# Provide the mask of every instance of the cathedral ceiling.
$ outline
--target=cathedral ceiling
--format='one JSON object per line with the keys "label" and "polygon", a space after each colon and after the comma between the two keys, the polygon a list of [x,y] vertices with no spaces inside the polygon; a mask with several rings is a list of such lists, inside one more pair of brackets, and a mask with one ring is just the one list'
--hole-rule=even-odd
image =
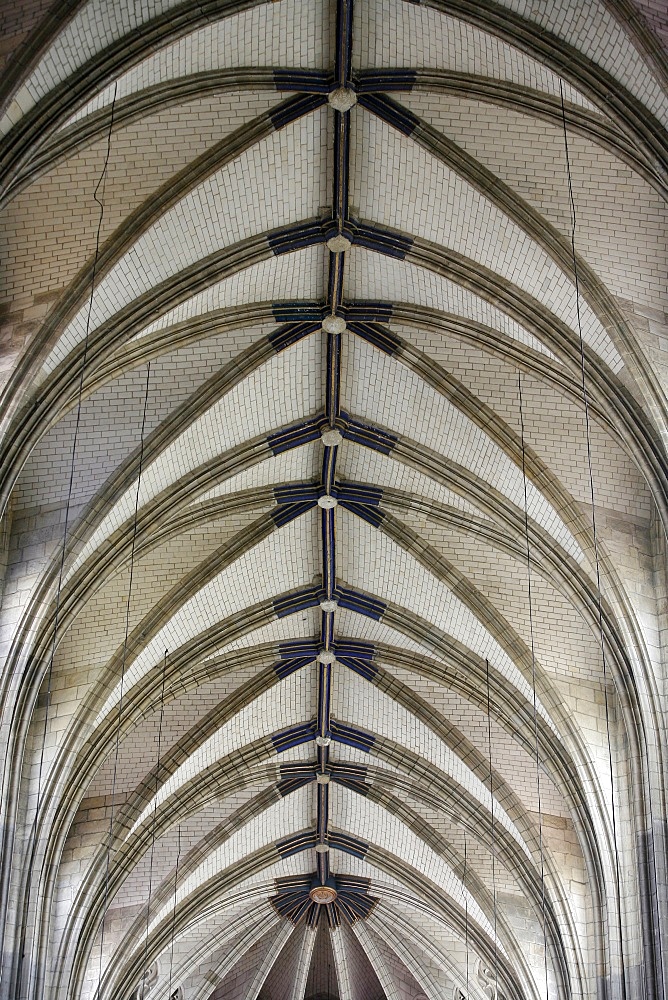
{"label": "cathedral ceiling", "polygon": [[34,975],[15,958],[9,976],[58,999],[247,1000],[588,997],[621,969],[614,914],[620,851],[610,791],[609,742],[626,739],[633,764],[611,762],[629,789],[660,757],[660,733],[637,721],[652,717],[657,698],[646,609],[614,547],[614,519],[640,533],[666,525],[667,357],[654,330],[665,312],[668,89],[663,50],[629,3],[441,0],[185,0],[68,0],[40,23],[6,73],[0,181],[11,252],[2,290],[14,325],[6,356],[0,494],[17,531],[43,530],[10,633],[3,698],[25,714],[7,741],[37,815],[31,863],[14,881],[42,928],[27,949]]}

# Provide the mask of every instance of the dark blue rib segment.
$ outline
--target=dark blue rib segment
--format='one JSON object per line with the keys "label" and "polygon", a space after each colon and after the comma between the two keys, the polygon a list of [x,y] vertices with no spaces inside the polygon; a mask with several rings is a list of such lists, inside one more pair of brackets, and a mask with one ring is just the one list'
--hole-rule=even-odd
{"label": "dark blue rib segment", "polygon": [[[344,254],[329,254],[328,289],[328,301],[331,312],[344,314],[341,308],[343,292],[344,272]],[[340,233],[352,240],[352,232],[344,228],[344,221],[342,216],[326,233],[326,240]]]}
{"label": "dark blue rib segment", "polygon": [[347,501],[361,503],[376,506],[380,503],[383,497],[383,492],[382,488],[365,484],[360,484],[349,482],[343,482],[338,484],[336,495],[340,501]]}
{"label": "dark blue rib segment", "polygon": [[398,69],[384,69],[378,70],[370,69],[357,72],[356,77],[356,88],[359,94],[376,92],[401,91],[411,91],[417,79],[417,73],[414,69]]}
{"label": "dark blue rib segment", "polygon": [[372,659],[376,652],[374,644],[363,640],[347,639],[335,642],[335,650],[338,656],[350,656],[365,659]]}
{"label": "dark blue rib segment", "polygon": [[378,670],[376,666],[370,661],[365,659],[359,659],[352,657],[348,657],[344,655],[337,654],[337,660],[350,669],[367,680],[371,681],[376,677]]}
{"label": "dark blue rib segment", "polygon": [[345,438],[356,442],[386,455],[390,454],[397,444],[398,438],[389,432],[385,431],[349,417],[347,421],[347,425],[342,432]]}
{"label": "dark blue rib segment", "polygon": [[294,324],[311,322],[314,328],[319,330],[322,318],[322,303],[318,302],[297,300],[295,301],[282,301],[274,302],[272,306],[272,312],[276,322]]}
{"label": "dark blue rib segment", "polygon": [[364,340],[370,343],[378,349],[391,356],[395,355],[401,345],[399,339],[386,328],[373,324],[358,322],[357,321],[348,323],[348,329]]}
{"label": "dark blue rib segment", "polygon": [[331,682],[331,665],[319,663],[318,668],[319,681],[318,686],[317,727],[317,734],[324,737],[330,737]]}
{"label": "dark blue rib segment", "polygon": [[369,845],[358,839],[342,833],[332,833],[330,836],[330,844],[338,849],[362,859],[364,859],[369,849]]}
{"label": "dark blue rib segment", "polygon": [[385,612],[387,607],[385,603],[379,600],[347,588],[340,587],[336,590],[340,606],[353,610],[359,613],[376,620],[380,620]]}
{"label": "dark blue rib segment", "polygon": [[282,527],[299,517],[316,506],[316,500],[311,500],[298,503],[286,504],[280,505],[269,514],[277,527]]}
{"label": "dark blue rib segment", "polygon": [[305,657],[297,657],[282,659],[275,663],[273,666],[274,671],[279,678],[283,679],[293,673],[305,666],[313,661],[314,656],[309,656]]}
{"label": "dark blue rib segment", "polygon": [[343,500],[344,501],[340,501],[340,506],[348,510],[372,525],[377,528],[381,526],[385,518],[385,513],[374,506]]}
{"label": "dark blue rib segment", "polygon": [[352,0],[338,0],[337,5],[336,46],[335,65],[337,86],[341,87],[346,86],[350,79],[351,67],[352,37]]}
{"label": "dark blue rib segment", "polygon": [[413,113],[397,104],[389,98],[380,95],[367,93],[359,96],[359,104],[372,112],[407,136],[411,136],[419,124],[419,120]]}
{"label": "dark blue rib segment", "polygon": [[268,339],[277,353],[279,353],[293,344],[298,342],[306,337],[319,330],[320,326],[320,322],[299,322],[287,324],[268,336]]}
{"label": "dark blue rib segment", "polygon": [[276,599],[273,601],[274,611],[277,617],[283,617],[307,608],[319,605],[319,596],[317,591],[313,588],[305,588],[305,589],[293,592]]}
{"label": "dark blue rib segment", "polygon": [[331,648],[334,634],[334,612],[323,612],[321,619],[321,646],[326,649]]}
{"label": "dark blue rib segment", "polygon": [[336,741],[359,749],[368,753],[375,744],[375,738],[374,736],[356,728],[351,727],[332,719],[330,725],[332,735]]}
{"label": "dark blue rib segment", "polygon": [[310,777],[297,777],[282,779],[277,785],[277,790],[282,798],[314,781],[315,777],[313,773]]}
{"label": "dark blue rib segment", "polygon": [[282,840],[276,843],[276,848],[282,858],[285,858],[315,846],[316,840],[315,830],[311,830]]}
{"label": "dark blue rib segment", "polygon": [[[333,427],[339,414],[341,358],[341,337],[337,334],[327,334],[327,361],[326,394],[325,412],[329,425]],[[341,258],[345,255],[336,255]]]}
{"label": "dark blue rib segment", "polygon": [[290,98],[272,112],[269,117],[275,129],[277,130],[326,104],[326,97],[322,94],[306,94]]}
{"label": "dark blue rib segment", "polygon": [[311,419],[300,423],[267,436],[267,444],[275,455],[287,450],[298,447],[312,440],[320,438],[319,421]]}
{"label": "dark blue rib segment", "polygon": [[271,740],[277,753],[283,752],[293,747],[314,740],[316,733],[316,724],[315,720],[309,723],[305,723],[282,731],[272,736]]}
{"label": "dark blue rib segment", "polygon": [[[333,210],[337,228],[341,231],[348,216],[349,155],[350,143],[350,114],[335,114],[334,152],[334,199]],[[334,307],[336,304],[333,300],[330,304]]]}
{"label": "dark blue rib segment", "polygon": [[389,322],[393,314],[393,304],[384,302],[370,300],[368,301],[349,301],[346,305],[345,314],[348,322]]}
{"label": "dark blue rib segment", "polygon": [[301,639],[299,640],[290,640],[282,642],[278,644],[279,653],[282,658],[290,658],[295,656],[302,657],[307,657],[312,660],[316,656],[319,647],[313,640],[307,639]]}
{"label": "dark blue rib segment", "polygon": [[336,490],[334,486],[335,475],[338,447],[325,447],[323,451],[322,476],[322,495],[327,494],[336,496]]}
{"label": "dark blue rib segment", "polygon": [[324,236],[320,222],[312,222],[310,223],[300,223],[270,234],[266,237],[269,247],[275,255],[279,255],[324,242]]}
{"label": "dark blue rib segment", "polygon": [[317,70],[298,69],[275,69],[273,74],[276,90],[292,90],[304,93],[318,93],[327,94],[331,88],[331,81],[327,74]]}
{"label": "dark blue rib segment", "polygon": [[407,253],[412,249],[414,241],[409,237],[387,231],[379,227],[358,224],[355,229],[355,244],[366,247],[380,253],[400,259],[404,259]]}
{"label": "dark blue rib segment", "polygon": [[322,532],[323,560],[323,584],[326,596],[328,599],[332,598],[334,592],[336,579],[335,558],[334,515],[334,509],[322,510],[321,527]]}
{"label": "dark blue rib segment", "polygon": [[312,483],[304,482],[300,483],[292,483],[274,487],[274,498],[278,504],[288,504],[303,501],[311,501],[316,502],[319,494],[318,487]]}

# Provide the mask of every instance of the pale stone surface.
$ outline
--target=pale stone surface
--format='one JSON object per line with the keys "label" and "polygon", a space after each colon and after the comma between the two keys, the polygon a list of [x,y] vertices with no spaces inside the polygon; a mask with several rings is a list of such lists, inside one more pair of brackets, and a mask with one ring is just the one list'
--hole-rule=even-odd
{"label": "pale stone surface", "polygon": [[[4,128],[26,127],[27,147],[7,176],[18,185],[4,209],[8,251],[0,316],[0,377],[6,385],[1,442],[9,499],[0,524],[1,824],[9,866],[0,982],[60,1000],[131,998],[142,981],[165,1000],[304,1000],[311,990],[350,1000],[432,1000],[494,990],[493,954],[502,954],[515,979],[503,995],[560,996],[560,961],[569,969],[572,1000],[595,1000],[626,966],[626,996],[639,996],[659,970],[644,964],[662,929],[650,925],[645,895],[666,902],[664,727],[668,680],[664,389],[668,386],[665,208],[656,140],[668,106],[658,64],[641,24],[603,0],[499,1],[503,32],[481,4],[470,17],[400,0],[355,0],[351,54],[354,71],[415,70],[367,99],[369,77],[335,85],[336,5],[328,0],[286,0],[215,11],[212,4],[132,3],[80,3],[67,22],[56,8],[44,46],[31,36],[50,6],[34,0],[0,14],[0,58],[18,81],[5,106]],[[271,904],[287,880],[308,898],[316,865],[329,865],[338,901],[357,878],[374,903],[370,918],[332,930],[291,925]],[[319,673],[332,679],[328,736],[317,735]],[[666,28],[656,2],[638,0],[651,31]],[[96,250],[103,248],[93,287],[76,276]],[[334,125],[351,136],[349,173]],[[227,162],[216,158],[235,135],[239,150]],[[323,573],[334,568],[335,594],[327,599]],[[613,899],[621,889],[621,941]],[[83,344],[88,365],[78,406]],[[586,352],[584,413],[580,334]],[[113,96],[116,127],[104,131]]]}

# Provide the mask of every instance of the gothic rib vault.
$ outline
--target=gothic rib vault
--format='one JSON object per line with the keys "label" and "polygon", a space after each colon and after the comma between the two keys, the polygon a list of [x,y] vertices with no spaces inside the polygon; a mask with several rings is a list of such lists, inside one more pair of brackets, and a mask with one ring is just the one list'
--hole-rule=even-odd
{"label": "gothic rib vault", "polygon": [[665,995],[668,910],[666,802],[668,328],[666,232],[668,77],[662,4],[624,0],[198,0],[34,0],[0,5],[8,56],[0,92],[0,198],[9,249],[4,272],[0,462],[3,556],[1,628],[2,824],[0,1000],[567,1000],[651,1000]]}

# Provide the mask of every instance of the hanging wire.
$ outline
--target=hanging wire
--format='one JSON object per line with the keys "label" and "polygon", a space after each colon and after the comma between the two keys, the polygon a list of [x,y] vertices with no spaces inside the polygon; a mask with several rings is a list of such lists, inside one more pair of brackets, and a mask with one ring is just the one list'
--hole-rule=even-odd
{"label": "hanging wire", "polygon": [[130,622],[131,603],[133,586],[139,503],[143,469],[146,421],[149,393],[151,366],[149,361],[147,367],[141,428],[138,473],[133,520],[128,589],[126,604],[123,648],[121,665],[120,688],[116,725],[110,814],[104,880],[104,900],[99,952],[98,983],[95,996],[99,997],[102,975],[102,968],[105,931],[105,921],[109,898],[110,858],[113,839],[113,831],[115,816],[115,803],[123,706],[124,702],[124,685]]}
{"label": "hanging wire", "polygon": [[[165,650],[164,654],[162,678],[159,725],[158,730],[157,758],[155,772],[154,804],[152,822],[148,894],[146,908],[146,921],[144,955],[142,965],[141,983],[147,975],[147,961],[149,941],[149,933],[153,874],[157,813],[157,796],[160,784],[160,771],[164,714],[165,690],[168,656],[169,651]],[[144,990],[138,1000],[143,1000]]]}
{"label": "hanging wire", "polygon": [[563,84],[559,81],[570,213],[571,217],[571,246],[576,302],[576,312],[579,341],[582,395],[584,408],[588,473],[591,505],[592,531],[595,562],[597,614],[602,662],[605,716],[611,796],[611,812],[617,904],[617,917],[619,940],[622,996],[626,998],[626,980],[622,918],[621,874],[618,847],[613,758],[612,753],[608,688],[608,674],[604,635],[600,570],[591,441],[589,396],[587,385],[584,343],[581,320],[579,278],[576,249],[576,227],[577,223],[570,162]]}
{"label": "hanging wire", "polygon": [[524,520],[527,572],[527,583],[532,671],[533,718],[534,730],[537,796],[539,835],[542,929],[544,953],[544,968],[546,996],[549,998],[547,945],[545,908],[546,902],[544,862],[542,795],[540,769],[540,749],[537,706],[535,639],[533,612],[531,558],[529,533],[528,500],[523,402],[521,371],[518,371],[518,388],[521,442],[521,450],[524,504]]}
{"label": "hanging wire", "polygon": [[497,899],[495,861],[496,844],[495,839],[494,795],[493,784],[492,754],[491,731],[491,710],[489,664],[490,660],[486,659],[487,719],[490,794],[491,798],[491,849],[493,901],[494,956],[495,996],[498,996],[498,962],[497,939]]}
{"label": "hanging wire", "polygon": [[175,929],[176,923],[177,898],[178,880],[181,855],[181,821],[178,825],[177,842],[177,855],[174,879],[174,896],[170,937],[170,953],[169,976],[169,982],[167,994],[167,1000],[171,1000],[172,996],[173,974],[174,952]]}
{"label": "hanging wire", "polygon": [[[77,450],[81,420],[84,384],[88,352],[92,310],[100,252],[101,236],[105,208],[104,201],[110,156],[117,92],[117,83],[115,83],[110,112],[110,118],[103,166],[92,196],[99,209],[92,273],[81,364],[78,381],[76,415],[72,443],[68,488],[56,591],[53,629],[47,674],[44,720],[39,758],[34,824],[35,824],[28,867],[29,872],[34,864],[37,847],[37,830],[44,792],[42,780],[52,694],[53,673],[60,618],[62,588],[67,550]],[[20,964],[24,952],[23,943],[20,950]],[[22,942],[25,938],[25,926],[22,930]]]}
{"label": "hanging wire", "polygon": [[99,212],[92,275],[82,359],[78,382],[76,416],[72,444],[68,490],[65,512],[64,530],[60,556],[52,639],[47,677],[46,707],[38,776],[38,790],[36,810],[36,818],[39,813],[42,792],[41,781],[51,699],[53,670],[60,613],[62,586],[66,557],[77,448],[80,428],[85,374],[89,341],[90,327],[100,249],[101,233],[104,216],[104,196],[109,163],[117,87],[116,83],[111,107],[110,120],[103,168],[93,193],[93,198],[99,207]]}

